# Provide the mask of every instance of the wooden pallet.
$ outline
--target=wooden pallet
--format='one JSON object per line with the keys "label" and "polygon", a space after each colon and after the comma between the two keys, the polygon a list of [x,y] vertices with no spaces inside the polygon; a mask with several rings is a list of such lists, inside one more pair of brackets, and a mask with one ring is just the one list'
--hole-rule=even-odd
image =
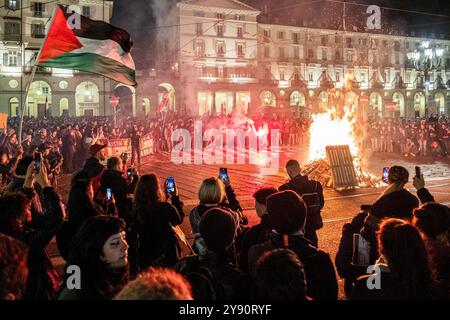
{"label": "wooden pallet", "polygon": [[326,151],[327,157],[330,163],[333,180],[333,187],[337,189],[341,189],[354,188],[358,186],[358,183],[354,166],[353,161],[353,157],[351,153],[348,145],[340,145],[338,146],[327,146]]}

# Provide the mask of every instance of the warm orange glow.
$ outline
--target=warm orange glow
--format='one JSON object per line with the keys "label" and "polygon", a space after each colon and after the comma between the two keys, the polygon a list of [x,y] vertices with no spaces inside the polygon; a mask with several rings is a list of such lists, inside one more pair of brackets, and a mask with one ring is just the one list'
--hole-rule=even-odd
{"label": "warm orange glow", "polygon": [[359,152],[354,135],[354,128],[355,122],[354,111],[347,108],[344,112],[343,116],[339,116],[335,108],[333,108],[322,114],[317,114],[312,116],[313,120],[310,130],[310,160],[313,160],[322,158],[326,158],[326,146],[343,145],[349,145],[352,156],[358,156]]}

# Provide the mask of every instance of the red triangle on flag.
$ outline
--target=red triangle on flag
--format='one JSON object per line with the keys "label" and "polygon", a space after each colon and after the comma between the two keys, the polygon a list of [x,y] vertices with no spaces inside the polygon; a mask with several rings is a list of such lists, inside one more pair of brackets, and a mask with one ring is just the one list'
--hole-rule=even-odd
{"label": "red triangle on flag", "polygon": [[66,18],[60,6],[58,6],[53,20],[44,43],[37,63],[42,62],[51,59],[83,47],[77,37],[69,26]]}

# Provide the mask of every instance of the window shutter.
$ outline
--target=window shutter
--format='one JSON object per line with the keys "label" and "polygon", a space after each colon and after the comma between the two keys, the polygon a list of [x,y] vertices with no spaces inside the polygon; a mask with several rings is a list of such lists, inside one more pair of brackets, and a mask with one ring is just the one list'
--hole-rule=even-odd
{"label": "window shutter", "polygon": [[6,53],[3,53],[3,64],[5,67],[9,66],[8,61],[8,53],[4,52]]}
{"label": "window shutter", "polygon": [[18,60],[18,64],[17,62],[18,67],[22,67],[22,53],[20,52],[18,52],[17,58]]}

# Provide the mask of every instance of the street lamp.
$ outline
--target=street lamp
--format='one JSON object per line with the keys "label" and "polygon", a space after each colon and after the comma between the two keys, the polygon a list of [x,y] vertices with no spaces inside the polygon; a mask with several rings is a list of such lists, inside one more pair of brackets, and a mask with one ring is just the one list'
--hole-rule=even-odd
{"label": "street lamp", "polygon": [[441,65],[444,49],[436,45],[431,44],[430,41],[423,41],[419,48],[413,51],[407,52],[407,57],[412,63],[414,67],[417,71],[423,75],[423,79],[425,83],[425,116],[427,116],[427,103],[428,93],[430,81],[430,73],[436,70],[438,70]]}

